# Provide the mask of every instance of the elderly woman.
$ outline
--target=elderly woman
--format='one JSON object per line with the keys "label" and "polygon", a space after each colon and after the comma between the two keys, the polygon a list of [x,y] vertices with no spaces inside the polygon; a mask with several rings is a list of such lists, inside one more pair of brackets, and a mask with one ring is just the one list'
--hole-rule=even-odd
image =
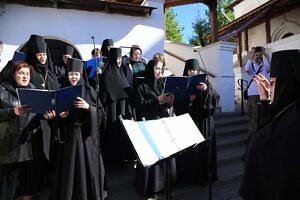
{"label": "elderly woman", "polygon": [[50,133],[49,128],[45,119],[51,119],[55,117],[55,113],[52,111],[46,112],[43,117],[29,112],[30,108],[25,105],[21,105],[17,93],[17,88],[33,88],[33,84],[29,83],[33,68],[25,62],[16,62],[12,67],[12,75],[7,79],[8,81],[3,83],[0,88],[0,199],[11,200],[17,197],[21,196],[23,200],[27,200],[31,199],[31,195],[45,189],[48,185],[49,181],[47,167],[48,169],[49,147],[48,143],[49,141]]}

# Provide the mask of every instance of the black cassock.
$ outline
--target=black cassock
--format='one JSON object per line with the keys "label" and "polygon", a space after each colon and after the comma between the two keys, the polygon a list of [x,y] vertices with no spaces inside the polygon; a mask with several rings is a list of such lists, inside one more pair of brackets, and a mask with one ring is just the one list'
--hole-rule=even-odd
{"label": "black cassock", "polygon": [[[251,138],[246,156],[245,163],[244,173],[240,190],[240,195],[246,200],[261,200],[270,199],[275,200],[296,199],[300,199],[300,194],[299,190],[300,186],[300,159],[296,157],[300,154],[300,144],[299,146],[300,136],[299,132],[300,128],[299,118],[300,120],[300,102],[299,100],[287,106],[285,110],[280,113],[271,121],[263,125],[261,125]],[[265,107],[267,105],[261,105]]]}
{"label": "black cassock", "polygon": [[95,200],[104,199],[106,196],[106,192],[104,188],[104,167],[100,150],[99,132],[97,126],[104,121],[105,117],[103,108],[100,102],[99,103],[98,115],[97,117],[96,102],[96,95],[94,89],[87,85],[83,85],[83,98],[91,107],[87,110],[78,109],[69,112],[69,116],[61,121],[62,123],[62,133],[64,133],[64,143],[61,147],[58,156],[54,183],[51,195],[51,199],[56,200]]}
{"label": "black cassock", "polygon": [[[211,88],[211,105],[209,110],[208,105],[208,91],[204,91],[197,93],[194,101],[190,102],[188,97],[184,99],[180,100],[175,99],[174,103],[175,115],[182,115],[188,112],[195,123],[205,139],[208,139],[200,144],[193,148],[190,148],[180,154],[176,159],[177,167],[178,180],[180,181],[199,184],[204,186],[210,181],[215,182],[217,179],[217,167],[216,142],[215,131],[213,118],[213,114],[217,104],[218,98],[219,98],[217,92]],[[209,137],[213,138],[212,139],[211,148],[212,148],[212,152],[210,160],[209,159]],[[209,180],[209,174],[211,171],[211,180]],[[209,161],[211,161],[210,170],[209,167]],[[210,123],[208,123],[208,118],[210,118]]]}
{"label": "black cassock", "polygon": [[[270,76],[270,81],[274,84],[274,90],[271,89],[272,102],[262,101],[259,108],[260,114],[260,124],[256,132],[251,136],[248,148],[246,152],[244,172],[240,191],[240,195],[246,200],[275,200],[300,199],[300,160],[298,156],[300,152],[300,147],[299,143],[300,139],[300,89],[300,54],[299,50],[285,50],[274,52],[272,56]],[[276,82],[274,82],[271,78],[276,78]]]}
{"label": "black cassock", "polygon": [[107,63],[100,78],[100,98],[103,104],[107,118],[105,125],[103,127],[103,134],[101,134],[101,146],[103,150],[103,154],[104,160],[106,167],[110,165],[120,167],[125,160],[128,154],[127,149],[131,147],[131,144],[123,128],[119,119],[119,116],[126,116],[126,111],[125,107],[128,96],[129,85],[124,75],[122,70],[116,63],[116,58],[110,58]]}
{"label": "black cassock", "polygon": [[[162,94],[163,88],[163,79],[154,79],[154,63],[152,59],[147,65],[145,75],[145,81],[141,82],[137,89],[136,93],[137,99],[136,98],[137,112],[137,117],[140,121],[143,117],[146,120],[158,119],[164,117],[169,117],[168,109],[170,105],[166,103],[160,105],[157,97]],[[176,180],[176,167],[175,158],[171,158],[170,160],[157,163],[149,167],[145,168],[139,163],[138,163],[136,171],[136,185],[139,192],[147,195],[151,195],[162,192],[163,190],[167,189],[165,184],[166,172],[165,174],[166,166],[166,162],[170,162],[170,166],[169,170],[170,174],[168,180],[170,184]]]}

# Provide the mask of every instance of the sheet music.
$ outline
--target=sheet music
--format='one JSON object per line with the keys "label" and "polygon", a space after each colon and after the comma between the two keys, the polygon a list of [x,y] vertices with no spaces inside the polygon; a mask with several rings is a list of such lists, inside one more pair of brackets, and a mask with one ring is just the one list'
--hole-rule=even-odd
{"label": "sheet music", "polygon": [[150,146],[146,139],[142,133],[140,128],[137,122],[130,120],[122,120],[124,126],[133,145],[140,159],[140,160],[144,166],[148,166],[153,164],[159,160],[157,156]]}
{"label": "sheet music", "polygon": [[203,136],[196,125],[191,118],[189,114],[185,114],[175,117],[170,118],[165,118],[163,119],[165,123],[170,131],[180,150],[182,150],[188,147],[192,144],[197,144],[202,142],[205,140]]}
{"label": "sheet music", "polygon": [[191,146],[204,141],[204,139],[201,133],[191,118],[189,114],[186,114],[174,117],[170,117],[154,120],[136,122],[129,120],[122,120],[124,126],[137,152],[140,159],[144,166],[151,165],[160,160],[168,157]]}

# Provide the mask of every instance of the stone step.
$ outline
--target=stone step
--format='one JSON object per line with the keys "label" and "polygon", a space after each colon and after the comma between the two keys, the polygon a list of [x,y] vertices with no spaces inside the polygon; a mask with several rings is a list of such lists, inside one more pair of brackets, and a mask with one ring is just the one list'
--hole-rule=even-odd
{"label": "stone step", "polygon": [[211,185],[211,189],[212,193],[211,197],[209,197],[209,186],[203,187],[198,186],[194,185],[189,185],[181,186],[178,188],[175,187],[172,192],[172,200],[202,200],[206,199],[223,200],[241,200],[239,196],[238,195],[238,188],[239,190],[241,180],[238,177],[237,179],[233,179],[224,183],[225,182],[217,182]]}
{"label": "stone step", "polygon": [[247,145],[248,140],[249,136],[248,134],[242,133],[241,134],[233,135],[228,135],[221,137],[217,137],[217,142],[216,140],[217,146],[218,151],[224,150],[228,148],[240,146],[244,146]]}
{"label": "stone step", "polygon": [[213,192],[212,199],[219,200],[243,200],[239,197],[238,192],[241,182],[241,178],[239,177],[237,178],[229,180],[231,181],[217,183],[213,188]]}
{"label": "stone step", "polygon": [[216,133],[216,137],[219,138],[223,136],[234,135],[243,134],[248,132],[248,124],[242,123],[240,124],[227,126],[225,127],[221,127],[215,128]]}
{"label": "stone step", "polygon": [[247,116],[238,116],[236,117],[224,118],[214,119],[215,127],[217,128],[229,126],[240,124],[248,124],[248,120],[249,120]]}
{"label": "stone step", "polygon": [[217,160],[218,166],[224,165],[235,162],[236,161],[241,161],[241,159],[245,152],[246,146],[245,144],[244,146],[240,146],[229,148],[222,150],[218,150],[217,148]]}
{"label": "stone step", "polygon": [[214,116],[215,119],[226,118],[234,118],[243,116],[242,117],[247,116],[248,115],[244,113],[242,116],[241,112],[215,112],[213,116]]}
{"label": "stone step", "polygon": [[229,181],[233,179],[238,179],[242,177],[244,166],[244,162],[243,162],[240,160],[229,163],[225,164],[224,164],[218,165],[218,174],[219,182],[224,182]]}

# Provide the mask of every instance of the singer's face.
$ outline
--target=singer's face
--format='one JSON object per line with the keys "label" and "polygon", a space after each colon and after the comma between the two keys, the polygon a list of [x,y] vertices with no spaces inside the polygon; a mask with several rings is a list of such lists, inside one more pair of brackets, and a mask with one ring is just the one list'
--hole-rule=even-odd
{"label": "singer's face", "polygon": [[73,58],[71,57],[73,56],[69,55],[65,54],[67,55],[63,55],[63,61],[66,65],[67,64],[68,58]]}
{"label": "singer's face", "polygon": [[68,72],[68,78],[71,85],[73,86],[77,85],[78,81],[79,83],[80,78],[80,74],[79,72],[71,71],[72,72]]}
{"label": "singer's face", "polygon": [[154,75],[156,79],[161,78],[163,74],[163,65],[164,63],[160,61],[157,63],[158,64],[154,66]]}
{"label": "singer's face", "polygon": [[193,69],[189,69],[187,72],[189,77],[190,76],[194,76],[198,74],[198,70],[194,68]]}
{"label": "singer's face", "polygon": [[14,77],[17,84],[17,85],[22,86],[27,86],[29,84],[30,76],[30,69],[26,67],[23,67],[21,68],[17,71],[14,73]]}
{"label": "singer's face", "polygon": [[37,60],[38,60],[40,64],[45,64],[47,60],[47,54],[45,53],[36,53]]}
{"label": "singer's face", "polygon": [[137,49],[133,52],[132,56],[132,60],[135,61],[139,61],[141,58],[141,51],[138,49]]}

